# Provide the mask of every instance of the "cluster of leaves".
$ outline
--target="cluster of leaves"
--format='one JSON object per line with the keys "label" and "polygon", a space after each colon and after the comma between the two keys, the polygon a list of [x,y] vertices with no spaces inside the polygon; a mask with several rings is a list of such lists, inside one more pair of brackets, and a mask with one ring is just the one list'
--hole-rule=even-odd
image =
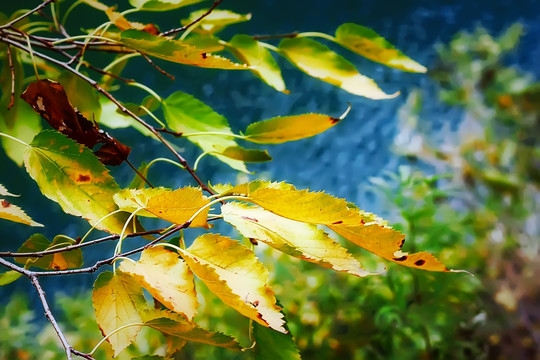
{"label": "cluster of leaves", "polygon": [[[39,233],[27,239],[16,253],[1,252],[0,263],[11,270],[0,275],[0,282],[5,285],[23,275],[29,278],[36,289],[48,316],[70,359],[72,353],[92,360],[95,350],[84,354],[69,345],[48,307],[39,277],[93,272],[106,265],[113,265],[113,271],[102,272],[95,282],[92,298],[98,325],[116,356],[133,342],[143,326],[162,332],[169,346],[160,355],[171,356],[189,340],[240,351],[242,347],[235,338],[203,328],[193,320],[198,308],[195,276],[225,304],[250,320],[250,330],[256,343],[255,353],[277,342],[290,350],[291,359],[298,356],[283,314],[270,285],[269,272],[250,247],[228,237],[208,232],[196,238],[187,247],[183,237],[175,244],[165,240],[188,226],[210,229],[211,221],[222,219],[233,226],[253,246],[260,241],[288,255],[332,269],[361,277],[371,274],[336,240],[337,235],[382,258],[410,268],[441,272],[451,271],[430,253],[402,253],[405,236],[377,216],[362,211],[353,204],[324,193],[298,189],[286,183],[255,181],[243,184],[207,186],[174,147],[178,137],[185,138],[202,148],[201,156],[209,154],[239,171],[248,172],[245,162],[270,160],[268,152],[239,146],[236,138],[260,144],[273,144],[310,137],[328,129],[343,119],[321,114],[307,114],[274,118],[250,124],[243,134],[233,134],[226,119],[192,96],[178,91],[164,99],[144,85],[120,76],[128,59],[141,56],[162,73],[149,57],[192,66],[236,70],[250,70],[279,91],[286,92],[284,81],[269,50],[284,56],[305,73],[337,86],[350,93],[376,99],[392,98],[345,59],[311,37],[322,37],[387,66],[422,73],[426,69],[404,55],[373,31],[352,23],[339,26],[335,37],[318,33],[300,33],[284,37],[277,48],[249,35],[237,35],[226,43],[215,34],[229,24],[249,20],[249,16],[216,9],[218,1],[210,8],[192,12],[178,29],[161,32],[155,24],[142,24],[128,20],[126,15],[143,11],[172,11],[200,1],[131,0],[132,8],[122,13],[96,0],[77,1],[63,13],[54,1],[46,0],[33,10],[18,11],[0,25],[3,59],[0,135],[7,156],[26,169],[44,195],[61,206],[65,213],[87,219],[93,228],[113,234],[87,242],[88,233],[83,237],[56,236],[52,242]],[[198,186],[173,189],[152,186],[147,177],[152,162],[137,169],[128,160],[130,149],[100,128],[99,124],[115,129],[131,125],[160,142],[178,161],[168,160],[191,174]],[[82,35],[70,36],[64,25],[72,8],[89,5],[109,20]],[[116,239],[115,253],[84,269],[81,248]],[[120,103],[110,92],[126,85],[136,86],[151,94],[137,105]],[[104,165],[120,165],[126,163],[136,171],[136,178],[123,190]],[[40,226],[7,200],[2,200],[0,218]],[[156,217],[171,224],[169,228],[144,231],[144,217]],[[86,53],[91,50],[110,55],[110,64],[103,68],[94,65]],[[128,251],[121,250],[126,239],[146,235],[150,243]],[[28,19],[48,7],[51,15],[43,14],[46,24]],[[242,64],[214,54],[227,48]],[[28,84],[23,73],[33,67],[36,79]],[[98,81],[80,70],[81,66],[98,73]],[[53,129],[42,130],[38,113]],[[209,214],[213,205],[221,205],[220,215]],[[16,259],[22,266],[3,260],[8,256]],[[144,295],[143,288],[151,295],[153,307]],[[2,186],[2,196],[12,195]],[[140,253],[138,261],[128,257]],[[149,124],[154,120],[161,128]],[[182,31],[180,39],[173,38]]]}

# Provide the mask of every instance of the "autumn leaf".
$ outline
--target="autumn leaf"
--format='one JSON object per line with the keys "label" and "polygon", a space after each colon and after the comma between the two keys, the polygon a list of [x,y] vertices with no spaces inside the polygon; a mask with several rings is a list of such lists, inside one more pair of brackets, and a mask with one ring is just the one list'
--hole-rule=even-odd
{"label": "autumn leaf", "polygon": [[187,250],[182,250],[181,255],[197,277],[203,281],[208,288],[226,304],[239,312],[243,315],[263,325],[283,333],[287,333],[284,327],[283,315],[279,312],[281,308],[277,306],[273,291],[268,286],[269,278],[268,271],[257,259],[254,253],[238,242],[227,237],[214,234],[205,234],[198,237]]}
{"label": "autumn leaf", "polygon": [[[25,165],[29,174],[37,183],[42,193],[50,199],[58,203],[67,214],[83,217],[99,229],[114,233],[120,234],[128,217],[128,213],[119,213],[111,215],[99,222],[103,218],[118,209],[113,200],[114,194],[121,190],[103,165],[87,147],[72,140],[53,130],[45,130],[35,137],[26,153]],[[127,231],[132,232],[129,225]]]}
{"label": "autumn leaf", "polygon": [[152,56],[176,63],[200,67],[233,70],[246,70],[250,68],[243,64],[235,63],[226,58],[219,56],[210,54],[179,40],[174,40],[159,36],[153,35],[143,31],[131,29],[131,30],[122,31],[118,41],[124,45],[133,49],[143,52],[147,55]]}
{"label": "autumn leaf", "polygon": [[175,253],[162,247],[151,247],[143,251],[139,260],[135,262],[129,261],[123,261],[119,269],[130,276],[143,287],[156,299],[168,308],[185,316],[188,320],[192,320],[195,315],[198,305],[194,283],[193,275],[182,259]]}
{"label": "autumn leaf", "polygon": [[[187,187],[173,190],[163,188],[141,189],[126,189],[119,192],[114,195],[114,200],[123,211],[133,212],[141,208],[145,210],[136,212],[141,216],[157,217],[176,224],[183,224],[189,220],[201,209],[209,203],[208,199],[204,197],[200,188]],[[209,209],[205,207],[192,221],[190,227],[204,227],[208,228],[207,217]]]}
{"label": "autumn leaf", "polygon": [[289,255],[338,271],[346,272],[358,276],[364,276],[369,275],[344,247],[343,248],[315,225],[291,220],[274,214],[261,208],[234,202],[230,202],[221,207],[223,219],[234,226],[244,237],[259,240]]}
{"label": "autumn leaf", "polygon": [[[19,257],[15,258],[16,261],[23,264],[27,267],[32,266],[48,270],[65,270],[71,268],[80,268],[83,263],[83,254],[81,249],[75,249],[73,250],[65,251],[38,257]],[[47,250],[63,248],[75,244],[74,240],[61,236],[56,236],[52,243],[44,236],[40,234],[35,234],[28,238],[23,245],[16,251],[20,253],[39,252]]]}
{"label": "autumn leaf", "polygon": [[153,24],[143,24],[141,23],[128,21],[121,13],[115,11],[115,7],[110,7],[105,10],[106,14],[112,23],[121,30],[135,29],[147,32],[153,35],[159,35],[159,29]]}
{"label": "autumn leaf", "polygon": [[92,297],[97,322],[104,336],[106,336],[123,326],[134,324],[116,332],[108,337],[107,341],[110,343],[116,356],[126,347],[134,341],[141,327],[143,320],[140,314],[146,308],[147,304],[140,286],[130,276],[118,271],[115,273],[108,271],[100,274],[95,282]]}
{"label": "autumn leaf", "polygon": [[39,223],[35,221],[30,217],[19,207],[13,204],[7,200],[0,198],[0,219],[5,219],[11,221],[20,223],[31,226],[39,227],[43,227],[44,225]]}
{"label": "autumn leaf", "polygon": [[[193,32],[214,34],[222,30],[226,27],[232,24],[248,21],[251,19],[251,14],[240,14],[227,10],[214,9],[214,10],[197,23],[195,29],[194,27]],[[186,25],[196,21],[198,19],[208,11],[208,9],[200,9],[192,12],[188,18],[180,20],[182,25]]]}
{"label": "autumn leaf", "polygon": [[338,27],[336,31],[336,42],[352,51],[369,59],[383,64],[387,66],[406,71],[424,73],[428,70],[423,66],[405,55],[385,39],[372,30],[363,26],[352,23],[345,23]]}
{"label": "autumn leaf", "polygon": [[240,346],[236,340],[232,337],[218,332],[212,332],[202,328],[193,323],[188,321],[182,316],[166,310],[152,309],[142,313],[145,325],[153,328],[165,334],[184,340],[197,342],[225,348],[232,350],[240,350]]}
{"label": "autumn leaf", "polygon": [[235,35],[230,41],[228,48],[234,56],[244,63],[248,64],[253,72],[266,83],[281,92],[288,93],[278,65],[272,56],[269,50],[263,46],[249,35]]}
{"label": "autumn leaf", "polygon": [[258,143],[274,144],[297,140],[313,136],[323,132],[335,125],[345,117],[348,111],[338,118],[326,115],[313,113],[293,116],[276,117],[263,121],[251,123],[247,128],[245,132],[246,140]]}
{"label": "autumn leaf", "polygon": [[152,11],[163,11],[172,10],[198,3],[204,0],[129,0],[129,3],[136,8],[141,10]]}
{"label": "autumn leaf", "polygon": [[293,64],[309,75],[339,87],[350,93],[372,99],[387,99],[395,97],[400,93],[387,94],[380,89],[374,80],[360,74],[350,62],[327,47],[316,41],[308,38],[293,38],[282,40],[279,46],[280,53],[287,57]]}
{"label": "autumn leaf", "polygon": [[219,155],[232,159],[237,160],[244,162],[262,162],[271,161],[272,159],[266,150],[246,149],[239,146],[231,146],[224,149]]}

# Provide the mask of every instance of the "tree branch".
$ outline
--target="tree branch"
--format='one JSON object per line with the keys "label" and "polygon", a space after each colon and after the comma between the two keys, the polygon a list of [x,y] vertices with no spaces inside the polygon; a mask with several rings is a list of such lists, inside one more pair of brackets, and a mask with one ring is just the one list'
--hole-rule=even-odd
{"label": "tree branch", "polygon": [[14,103],[15,87],[15,72],[12,57],[11,49],[10,45],[7,45],[7,51],[8,61],[11,77],[11,88],[10,101],[8,106],[8,110],[9,110],[13,107]]}
{"label": "tree branch", "polygon": [[35,8],[31,10],[17,18],[1,26],[0,25],[0,29],[4,29],[10,27],[21,20],[31,15],[36,12],[37,12],[44,8],[51,3],[57,1],[55,0],[46,0]]}
{"label": "tree branch", "polygon": [[190,23],[186,25],[176,29],[172,29],[168,31],[164,32],[159,35],[164,36],[174,35],[178,33],[186,30],[192,26],[199,22],[211,13],[223,0],[216,0],[212,6],[203,14],[201,16]]}

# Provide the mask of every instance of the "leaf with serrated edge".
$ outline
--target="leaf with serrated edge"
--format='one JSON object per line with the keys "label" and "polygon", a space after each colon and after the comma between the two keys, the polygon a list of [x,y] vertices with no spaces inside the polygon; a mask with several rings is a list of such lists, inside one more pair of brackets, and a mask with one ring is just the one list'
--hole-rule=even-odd
{"label": "leaf with serrated edge", "polygon": [[143,251],[140,258],[137,262],[127,261],[123,261],[119,269],[123,272],[129,275],[143,287],[156,299],[168,308],[176,312],[184,315],[188,320],[192,320],[195,315],[198,305],[194,283],[193,275],[183,260],[174,252],[161,247],[152,247]]}
{"label": "leaf with serrated edge", "polygon": [[[98,325],[105,336],[111,333],[121,327],[130,324],[142,324],[143,320],[140,314],[147,306],[141,287],[129,276],[118,271],[115,273],[108,271],[100,274],[94,284],[92,299]],[[134,341],[141,327],[140,325],[133,325],[125,328],[113,334],[107,340],[111,345],[116,356],[126,347]]]}
{"label": "leaf with serrated edge", "polygon": [[246,140],[257,143],[268,144],[274,144],[297,140],[313,136],[323,132],[335,125],[342,119],[334,118],[327,115],[311,113],[307,114],[291,116],[277,117],[258,122],[253,123],[248,126],[245,132]]}
{"label": "leaf with serrated edge", "polygon": [[141,10],[154,11],[163,11],[176,9],[190,5],[198,3],[204,0],[129,0],[130,4],[135,7]]}
{"label": "leaf with serrated edge", "polygon": [[204,282],[206,286],[226,304],[239,312],[243,315],[263,325],[278,331],[285,333],[283,316],[280,312],[280,307],[276,305],[274,294],[268,285],[268,271],[257,259],[253,252],[238,242],[227,237],[214,234],[206,234],[196,238],[192,245],[186,250],[182,250],[181,255],[196,276]]}
{"label": "leaf with serrated edge", "polygon": [[143,31],[130,29],[122,32],[118,41],[124,45],[149,55],[169,61],[198,67],[224,69],[229,70],[249,70],[247,65],[235,63],[226,58],[219,56],[207,53],[195,47],[178,40],[173,40],[147,33]]}
{"label": "leaf with serrated edge", "polygon": [[252,328],[253,338],[255,342],[254,357],[255,360],[301,360],[300,353],[294,341],[292,334],[284,334],[273,331],[254,322],[252,322]]}
{"label": "leaf with serrated edge", "polygon": [[279,46],[280,53],[287,57],[293,64],[309,75],[339,87],[348,92],[357,95],[373,99],[387,99],[395,97],[400,93],[391,94],[387,94],[381,90],[373,80],[359,73],[353,64],[324,45],[314,40],[307,38],[294,38],[282,40]]}
{"label": "leaf with serrated edge", "polygon": [[424,73],[428,70],[424,66],[411,59],[405,55],[385,39],[371,29],[352,23],[345,23],[338,27],[336,31],[336,42],[348,49],[369,59],[383,64],[387,66],[406,71]]}
{"label": "leaf with serrated edge", "polygon": [[[37,183],[42,193],[50,199],[58,203],[66,213],[85,218],[99,229],[114,233],[120,234],[129,215],[125,212],[110,215],[98,224],[99,220],[118,209],[113,200],[113,195],[120,190],[119,186],[109,174],[107,169],[89,149],[82,145],[53,130],[45,130],[36,136],[26,152],[25,165],[28,172]],[[127,232],[132,232],[131,225],[127,227]]]}
{"label": "leaf with serrated edge", "polygon": [[[165,118],[168,126],[171,130],[182,132],[188,140],[198,145],[205,152],[206,152],[235,169],[244,172],[248,172],[244,162],[239,160],[233,159],[220,155],[223,152],[230,147],[237,147],[238,145],[234,139],[228,135],[234,135],[229,126],[227,119],[199,100],[190,95],[178,91],[170,95],[163,103],[163,109]],[[224,135],[204,135],[188,136],[191,134],[212,132]]]}
{"label": "leaf with serrated edge", "polygon": [[350,208],[346,201],[321,192],[310,192],[306,190],[287,189],[267,186],[264,182],[253,182],[246,184],[238,185],[228,191],[236,194],[246,196],[248,200],[276,214],[292,220],[309,223],[325,225],[335,232],[357,245],[379,256],[404,266],[430,271],[448,271],[457,272],[461,270],[449,270],[432,255],[426,252],[415,253],[410,255],[401,251],[405,236],[399,232],[382,224],[380,219],[372,214],[361,212],[354,208]]}
{"label": "leaf with serrated edge", "polygon": [[195,22],[199,20],[193,30],[194,32],[214,34],[222,30],[226,27],[233,24],[248,21],[251,19],[251,14],[240,14],[227,10],[222,10],[216,9],[200,20],[200,17],[207,13],[208,9],[201,9],[191,13],[189,17],[181,20],[181,25],[186,25]]}
{"label": "leaf with serrated edge", "polygon": [[44,225],[39,223],[35,221],[30,217],[19,207],[6,200],[0,198],[0,219],[5,219],[11,221],[20,223],[31,226],[39,227],[43,227]]}
{"label": "leaf with serrated edge", "polygon": [[166,310],[156,309],[152,309],[142,312],[142,316],[146,326],[149,326],[165,334],[189,341],[192,341],[217,346],[233,350],[240,350],[240,346],[236,340],[232,337],[218,332],[213,332],[199,327],[195,324],[186,320],[184,317]]}
{"label": "leaf with serrated edge", "polygon": [[[140,189],[125,189],[114,195],[114,200],[121,209],[126,211],[133,212],[140,208],[145,209],[136,213],[142,216],[158,217],[176,224],[182,224],[186,222],[199,210],[210,202],[202,193],[201,188],[188,187],[175,190],[162,188]],[[207,216],[209,209],[205,208],[191,223],[190,227],[208,227]]]}
{"label": "leaf with serrated edge", "polygon": [[369,275],[344,247],[343,248],[315,225],[291,220],[274,214],[261,208],[247,205],[240,203],[233,202],[225,204],[221,208],[223,219],[234,226],[243,236],[261,241],[289,255],[338,271],[346,272],[358,276],[364,276]]}
{"label": "leaf with serrated edge", "polygon": [[16,195],[9,192],[6,187],[1,184],[0,185],[0,195],[3,196],[8,196],[17,197],[20,195]]}
{"label": "leaf with serrated edge", "polygon": [[228,50],[237,58],[242,62],[247,64],[251,67],[253,72],[266,83],[281,92],[288,93],[278,65],[268,49],[261,45],[249,35],[235,35],[230,41],[230,46],[228,46]]}

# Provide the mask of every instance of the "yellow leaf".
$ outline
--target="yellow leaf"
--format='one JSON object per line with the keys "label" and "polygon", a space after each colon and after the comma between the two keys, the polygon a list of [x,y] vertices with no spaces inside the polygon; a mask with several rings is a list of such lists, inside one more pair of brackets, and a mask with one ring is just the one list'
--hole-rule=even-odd
{"label": "yellow leaf", "polygon": [[219,32],[229,25],[237,23],[249,21],[251,18],[251,14],[240,14],[227,10],[223,10],[215,9],[202,19],[200,19],[209,9],[201,9],[191,13],[189,17],[180,21],[183,26],[194,22],[198,22],[192,31],[203,33],[209,33],[213,34]]}
{"label": "yellow leaf", "polygon": [[195,316],[198,305],[194,284],[193,275],[183,260],[177,254],[162,247],[154,247],[146,249],[142,252],[139,261],[135,262],[129,261],[123,261],[119,269],[123,272],[128,274],[143,287],[156,299],[168,308],[178,313],[183,314],[189,321]]}
{"label": "yellow leaf", "polygon": [[143,320],[140,314],[147,306],[141,287],[129,276],[119,271],[115,273],[107,271],[99,275],[94,284],[92,299],[98,325],[105,337],[124,325],[135,324],[119,331],[110,336],[107,340],[111,345],[116,356],[126,347],[134,341],[141,327]]}
{"label": "yellow leaf", "polygon": [[221,207],[223,219],[233,225],[243,236],[259,240],[289,255],[309,261],[337,271],[347,272],[357,276],[363,276],[370,275],[347,250],[337,243],[315,225],[291,220],[274,214],[261,208],[233,202],[225,204]]}
{"label": "yellow leaf", "polygon": [[6,187],[4,187],[1,183],[0,185],[0,196],[8,196],[17,197],[20,195],[16,195],[9,192]]}
{"label": "yellow leaf", "polygon": [[[141,207],[145,210],[136,213],[142,216],[158,217],[176,224],[182,224],[190,220],[193,215],[207,204],[210,203],[208,199],[202,195],[202,191],[198,188],[191,187],[187,187],[173,190],[163,188],[145,189],[125,189],[115,194],[114,199],[118,206],[123,210],[133,212]],[[203,227],[208,228],[207,217],[209,209],[205,208],[193,220],[190,227]]]}
{"label": "yellow leaf", "polygon": [[215,234],[207,234],[197,237],[193,244],[186,250],[182,251],[182,256],[195,275],[204,282],[207,287],[226,304],[239,312],[243,315],[265,326],[283,333],[287,333],[284,324],[283,316],[280,312],[281,308],[276,305],[276,300],[273,292],[268,285],[269,278],[268,271],[257,259],[253,252],[235,240]]}
{"label": "yellow leaf", "polygon": [[373,99],[387,99],[395,97],[400,93],[387,94],[379,88],[375,81],[359,73],[353,64],[327,47],[316,41],[308,38],[292,38],[282,40],[279,46],[279,51],[284,55],[295,65],[309,75],[339,87],[348,92],[357,95]]}
{"label": "yellow leaf", "polygon": [[0,219],[4,219],[20,223],[31,226],[43,227],[44,225],[34,221],[25,213],[22,209],[6,200],[0,198]]}

